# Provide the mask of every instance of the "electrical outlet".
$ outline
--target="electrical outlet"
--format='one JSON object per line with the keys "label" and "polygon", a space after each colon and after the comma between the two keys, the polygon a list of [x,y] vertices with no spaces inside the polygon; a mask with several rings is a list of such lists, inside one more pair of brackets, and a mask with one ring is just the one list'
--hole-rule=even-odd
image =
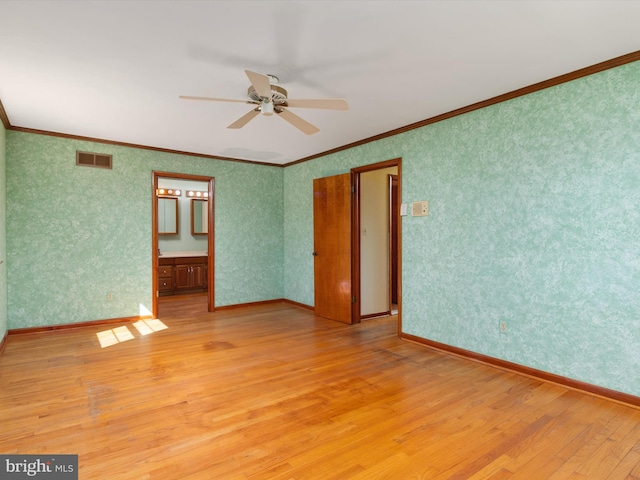
{"label": "electrical outlet", "polygon": [[507,332],[507,322],[505,321],[501,321],[499,325],[500,327],[500,332],[505,333]]}

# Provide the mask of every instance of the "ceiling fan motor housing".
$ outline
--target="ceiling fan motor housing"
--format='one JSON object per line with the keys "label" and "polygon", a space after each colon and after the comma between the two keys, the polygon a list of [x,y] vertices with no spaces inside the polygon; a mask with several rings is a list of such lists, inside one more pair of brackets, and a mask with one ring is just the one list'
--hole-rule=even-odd
{"label": "ceiling fan motor housing", "polygon": [[[270,84],[271,92],[272,95],[271,100],[274,105],[282,105],[286,106],[287,97],[287,93],[286,89],[274,84]],[[248,89],[247,94],[250,100],[262,104],[263,100],[258,94],[253,86],[250,86]]]}

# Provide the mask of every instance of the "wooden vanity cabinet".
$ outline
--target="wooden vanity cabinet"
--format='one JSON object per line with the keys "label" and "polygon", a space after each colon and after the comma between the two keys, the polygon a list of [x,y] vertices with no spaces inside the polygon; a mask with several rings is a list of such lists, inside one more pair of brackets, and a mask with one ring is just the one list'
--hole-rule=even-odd
{"label": "wooden vanity cabinet", "polygon": [[[206,292],[208,287],[207,276],[207,257],[174,257],[172,258],[159,258],[158,274],[159,296],[174,295],[190,293]],[[164,283],[168,277],[168,269],[171,269],[171,290],[163,290]]]}
{"label": "wooden vanity cabinet", "polygon": [[201,263],[193,264],[185,264],[187,263],[175,266],[175,283],[174,288],[175,290],[204,288],[206,284],[206,264]]}

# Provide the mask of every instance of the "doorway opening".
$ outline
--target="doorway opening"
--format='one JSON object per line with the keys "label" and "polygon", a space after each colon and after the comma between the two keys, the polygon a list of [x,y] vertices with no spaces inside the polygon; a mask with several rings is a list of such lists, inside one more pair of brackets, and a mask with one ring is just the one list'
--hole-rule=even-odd
{"label": "doorway opening", "polygon": [[354,180],[354,191],[352,237],[353,265],[352,292],[355,300],[352,311],[353,321],[357,323],[365,319],[398,314],[398,329],[400,333],[401,317],[401,230],[400,226],[401,170],[401,158],[387,161],[352,169]]}
{"label": "doorway opening", "polygon": [[153,171],[152,206],[152,315],[158,317],[158,300],[160,296],[187,293],[198,291],[206,291],[208,312],[214,311],[214,237],[214,177],[166,172]]}

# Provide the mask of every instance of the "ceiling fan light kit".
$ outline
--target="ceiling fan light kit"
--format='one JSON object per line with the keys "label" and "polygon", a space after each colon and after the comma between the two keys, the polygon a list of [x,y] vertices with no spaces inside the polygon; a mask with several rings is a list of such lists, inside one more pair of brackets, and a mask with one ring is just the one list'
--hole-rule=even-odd
{"label": "ceiling fan light kit", "polygon": [[255,108],[231,124],[226,128],[237,129],[241,128],[260,113],[266,116],[276,114],[304,133],[310,135],[319,132],[318,128],[287,109],[290,108],[310,108],[348,111],[348,104],[346,100],[341,98],[309,99],[288,99],[287,90],[280,86],[278,77],[271,75],[267,75],[245,70],[247,76],[251,84],[247,92],[248,100],[224,99],[220,98],[189,96],[180,96],[181,99],[229,102],[238,102],[256,105]]}
{"label": "ceiling fan light kit", "polygon": [[262,103],[260,108],[263,115],[273,115],[274,111],[274,106],[273,102],[269,99],[265,99]]}

